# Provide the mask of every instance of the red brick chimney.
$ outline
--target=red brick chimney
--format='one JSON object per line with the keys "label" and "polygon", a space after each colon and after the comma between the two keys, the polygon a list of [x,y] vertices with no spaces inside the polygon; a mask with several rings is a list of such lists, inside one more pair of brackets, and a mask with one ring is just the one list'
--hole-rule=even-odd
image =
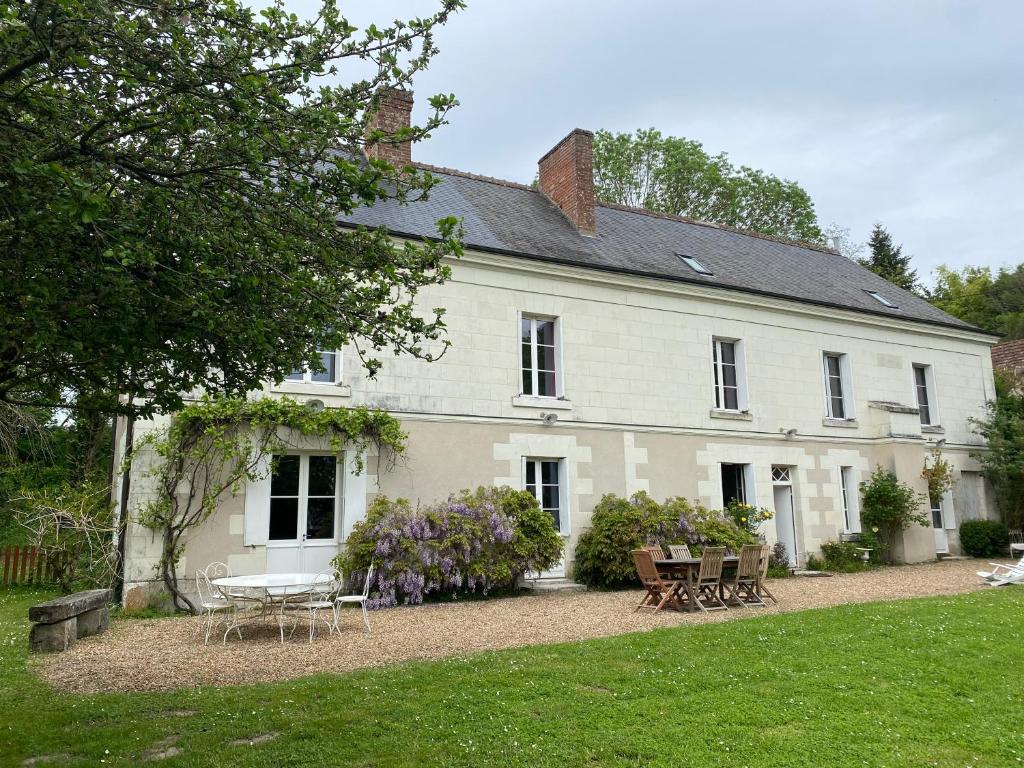
{"label": "red brick chimney", "polygon": [[[366,128],[367,135],[374,131],[379,130],[391,135],[403,128],[408,128],[411,123],[411,112],[413,104],[413,93],[398,89],[393,89],[382,97],[379,109],[369,118]],[[385,138],[365,146],[367,157],[382,159],[398,169],[411,164],[411,142],[407,140],[394,142]]]}
{"label": "red brick chimney", "polygon": [[539,160],[539,190],[554,203],[582,234],[593,235],[595,231],[595,203],[592,150],[593,136],[591,132],[576,128]]}

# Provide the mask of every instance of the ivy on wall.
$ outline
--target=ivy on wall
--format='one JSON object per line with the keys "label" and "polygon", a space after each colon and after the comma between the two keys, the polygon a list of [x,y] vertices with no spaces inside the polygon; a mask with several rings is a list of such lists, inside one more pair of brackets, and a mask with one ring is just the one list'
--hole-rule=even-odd
{"label": "ivy on wall", "polygon": [[[345,449],[355,450],[360,457],[373,446],[384,466],[390,466],[404,450],[405,435],[398,420],[386,412],[361,407],[348,409],[330,408],[315,410],[290,398],[272,399],[217,398],[208,396],[176,413],[166,429],[150,433],[137,443],[134,453],[148,447],[158,459],[148,474],[156,480],[157,494],[140,512],[139,522],[159,534],[162,542],[158,571],[176,609],[195,612],[196,606],[180,588],[177,566],[183,552],[185,534],[203,524],[215,511],[223,499],[238,494],[246,482],[262,480],[273,470],[266,458],[311,441],[322,441],[321,449],[340,454]],[[361,457],[357,463],[357,472],[364,470]]]}

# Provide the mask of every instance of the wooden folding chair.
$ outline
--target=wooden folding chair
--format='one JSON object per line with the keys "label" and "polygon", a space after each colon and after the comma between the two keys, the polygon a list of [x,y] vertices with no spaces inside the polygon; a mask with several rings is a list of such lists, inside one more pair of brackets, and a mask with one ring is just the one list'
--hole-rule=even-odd
{"label": "wooden folding chair", "polygon": [[721,582],[725,552],[725,547],[708,547],[703,550],[699,571],[692,585],[694,592],[694,601],[701,611],[723,610],[727,607],[720,597],[719,591]]}
{"label": "wooden folding chair", "polygon": [[659,574],[655,564],[655,557],[649,549],[631,550],[638,576],[646,591],[644,598],[636,607],[636,611],[646,608],[657,612],[671,602],[676,608],[681,609],[683,604],[679,597],[678,592],[684,585],[684,581],[667,579],[663,575]]}
{"label": "wooden folding chair", "polygon": [[743,607],[754,605],[764,607],[765,603],[758,594],[758,583],[762,550],[762,545],[744,545],[740,552],[739,559],[735,573],[731,578],[722,581],[730,597]]}
{"label": "wooden folding chair", "polygon": [[687,544],[683,544],[681,545],[669,545],[669,549],[671,554],[672,559],[683,560],[692,559],[692,555]]}
{"label": "wooden folding chair", "polygon": [[762,600],[762,602],[766,596],[778,605],[778,601],[766,585],[767,572],[770,561],[771,547],[766,544],[761,547],[761,554],[759,564],[757,584],[757,591]]}
{"label": "wooden folding chair", "polygon": [[655,560],[662,560],[667,559],[665,555],[664,551],[661,546],[657,544],[647,545],[641,548],[651,552]]}

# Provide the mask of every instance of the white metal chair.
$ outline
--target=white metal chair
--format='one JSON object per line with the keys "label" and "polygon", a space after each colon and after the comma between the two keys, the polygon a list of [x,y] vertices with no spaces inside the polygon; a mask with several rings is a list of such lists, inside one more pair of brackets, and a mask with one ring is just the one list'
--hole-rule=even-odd
{"label": "white metal chair", "polygon": [[336,628],[340,629],[337,622],[340,620],[340,609],[346,604],[359,604],[361,608],[364,622],[369,634],[371,630],[366,605],[368,599],[370,587],[375,569],[372,563],[365,577],[362,594],[350,595],[341,595],[336,598]]}
{"label": "white metal chair", "polygon": [[1001,586],[1014,583],[1024,583],[1024,556],[1018,562],[1010,565],[1005,564],[989,563],[993,567],[991,571],[980,571],[976,574],[987,583],[993,586]]}
{"label": "white metal chair", "polygon": [[[211,584],[212,580],[217,578],[230,577],[231,571],[225,563],[217,561],[209,564],[205,569],[196,571],[196,584],[199,600],[198,607],[200,611],[196,631],[196,635],[201,631],[205,623],[205,634],[204,643],[208,644],[209,638],[214,625],[214,615],[222,613],[228,613],[235,610],[234,603]],[[235,630],[241,640],[241,632],[236,626]]]}
{"label": "white metal chair", "polygon": [[1011,557],[1016,555],[1017,552],[1024,553],[1024,531],[1018,529],[1009,531],[1009,544]]}
{"label": "white metal chair", "polygon": [[306,596],[305,600],[292,604],[295,609],[307,611],[309,626],[309,642],[313,641],[318,611],[331,611],[331,620],[321,619],[327,626],[330,634],[336,631],[340,631],[338,627],[337,606],[336,599],[341,588],[342,580],[342,574],[333,568],[318,573],[313,584]]}

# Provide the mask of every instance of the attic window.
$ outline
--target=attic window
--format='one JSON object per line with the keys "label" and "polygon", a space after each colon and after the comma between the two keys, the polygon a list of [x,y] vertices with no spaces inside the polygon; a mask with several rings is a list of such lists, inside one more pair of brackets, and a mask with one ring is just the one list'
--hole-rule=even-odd
{"label": "attic window", "polygon": [[870,296],[883,305],[890,308],[898,308],[896,304],[893,303],[885,297],[875,291],[865,289],[865,292]]}
{"label": "attic window", "polygon": [[676,255],[688,266],[696,272],[700,274],[709,275],[713,275],[713,272],[707,268],[695,258],[677,253]]}

